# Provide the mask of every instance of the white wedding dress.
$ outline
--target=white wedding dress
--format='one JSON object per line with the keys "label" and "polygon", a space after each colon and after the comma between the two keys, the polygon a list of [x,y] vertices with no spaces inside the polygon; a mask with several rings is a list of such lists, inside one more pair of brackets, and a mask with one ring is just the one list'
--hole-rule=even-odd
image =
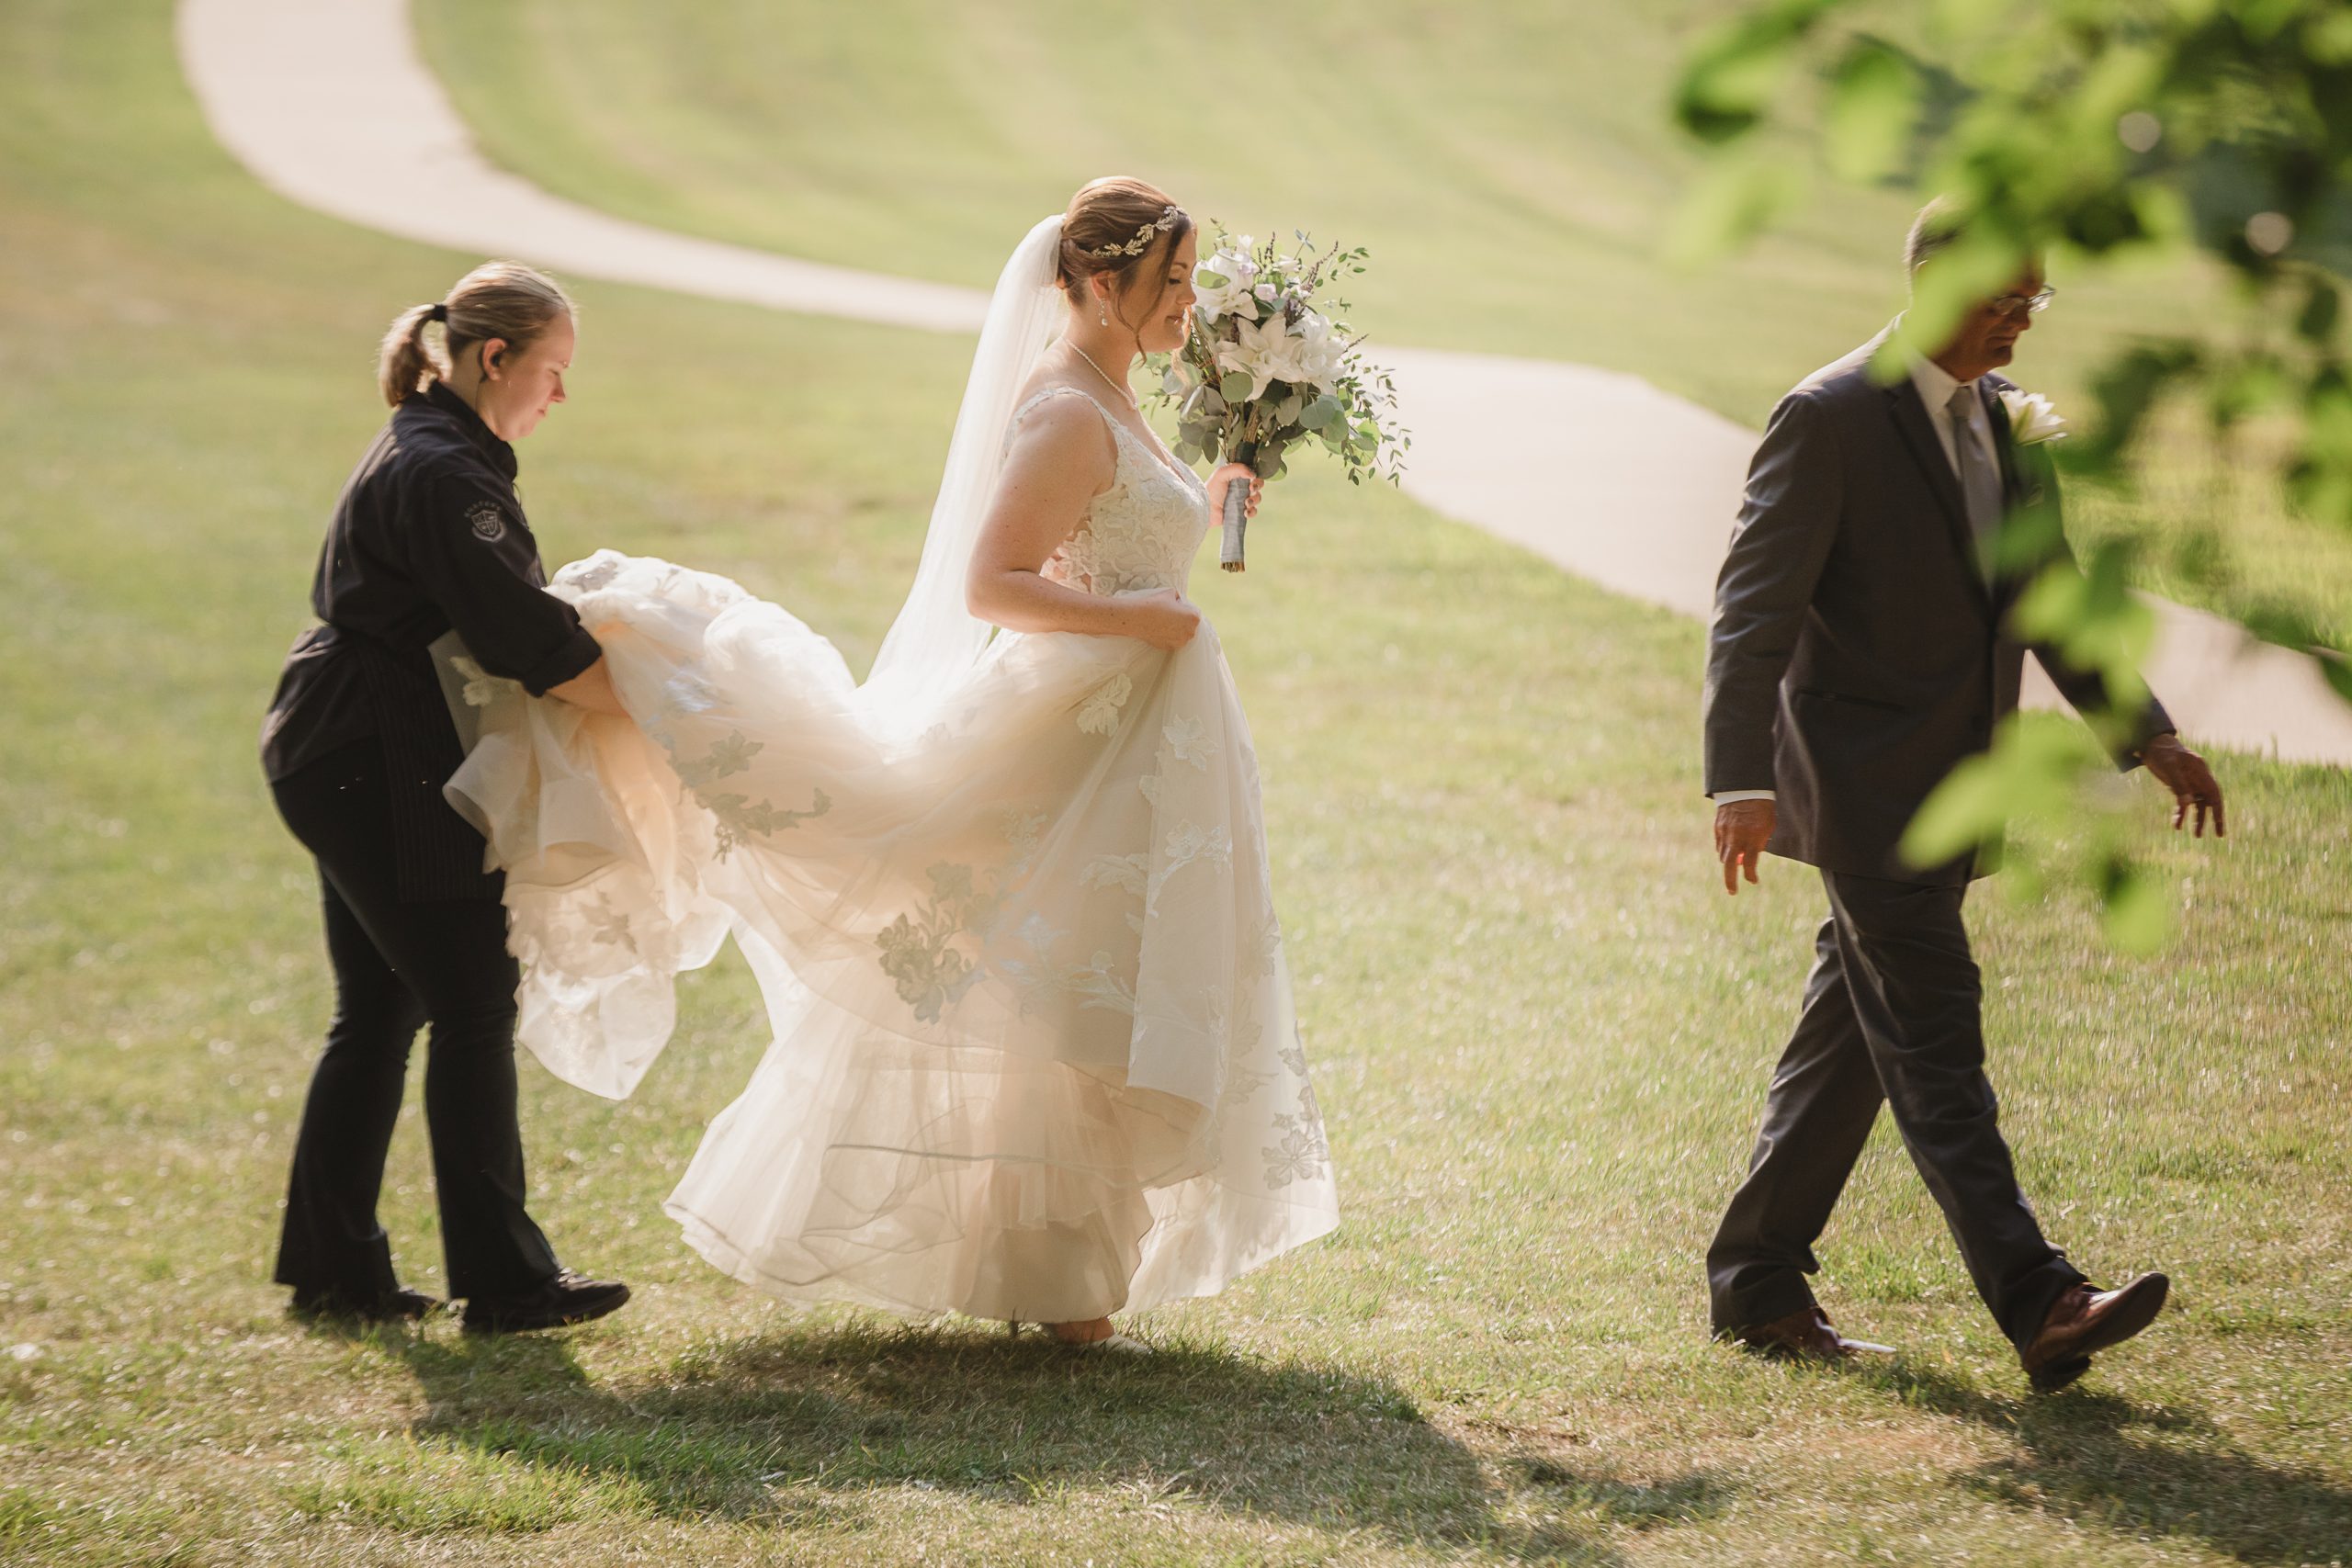
{"label": "white wedding dress", "polygon": [[[628,1093],[670,1034],[674,974],[707,960],[730,930],[760,981],[775,1035],[743,1094],[714,1122],[666,1209],[714,1266],[778,1296],[1031,1321],[1072,1321],[1216,1292],[1241,1272],[1331,1229],[1338,1217],[1326,1141],[1299,1038],[1270,886],[1256,761],[1238,698],[1213,627],[1173,654],[1125,638],[959,630],[912,663],[886,655],[861,688],[828,640],[727,580],[605,550],[559,571],[551,585],[599,632],[614,684],[635,722],[592,715],[472,674],[463,699],[480,731],[449,795],[484,831],[507,878],[513,948],[524,963],[521,1038],[561,1077],[607,1095]],[[992,472],[1019,422],[1049,397],[1087,398],[1114,434],[1117,475],[1046,568],[1053,580],[1096,595],[1182,587],[1211,520],[1203,486],[1079,389],[1050,388],[1005,415],[1002,382],[1025,369],[1040,344],[998,345],[985,419],[977,366],[947,489]],[[946,534],[945,494],[907,618],[933,593],[932,634],[953,622],[972,520]],[[1039,257],[1017,255],[1003,287],[1035,293]]]}

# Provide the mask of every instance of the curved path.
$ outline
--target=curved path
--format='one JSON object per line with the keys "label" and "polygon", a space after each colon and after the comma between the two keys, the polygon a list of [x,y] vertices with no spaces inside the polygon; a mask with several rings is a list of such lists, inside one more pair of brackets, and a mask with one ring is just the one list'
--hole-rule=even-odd
{"label": "curved path", "polygon": [[[265,185],[293,200],[361,226],[471,254],[514,254],[563,272],[792,310],[933,332],[975,333],[986,300],[975,290],[825,265],[651,228],[565,201],[488,164],[414,46],[406,0],[181,0],[176,19],[183,68],[216,135]],[[1629,375],[1569,365],[1431,350],[1389,349],[1415,444],[1406,489],[1443,513],[1487,529],[1611,590],[1703,617],[1756,434]],[[2229,622],[2152,598],[2161,630],[2146,673],[2192,739],[2291,760],[2352,763],[2352,707],[2335,700],[2308,659],[2251,642]],[[2030,664],[2029,702],[2055,706],[2061,700]]]}

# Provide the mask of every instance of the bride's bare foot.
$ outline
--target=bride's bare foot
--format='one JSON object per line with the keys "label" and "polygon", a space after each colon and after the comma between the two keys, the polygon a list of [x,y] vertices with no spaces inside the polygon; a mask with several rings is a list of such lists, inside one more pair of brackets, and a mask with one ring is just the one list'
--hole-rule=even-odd
{"label": "bride's bare foot", "polygon": [[1060,1343],[1071,1345],[1090,1344],[1113,1337],[1116,1332],[1110,1317],[1103,1316],[1092,1320],[1044,1325],[1048,1332]]}

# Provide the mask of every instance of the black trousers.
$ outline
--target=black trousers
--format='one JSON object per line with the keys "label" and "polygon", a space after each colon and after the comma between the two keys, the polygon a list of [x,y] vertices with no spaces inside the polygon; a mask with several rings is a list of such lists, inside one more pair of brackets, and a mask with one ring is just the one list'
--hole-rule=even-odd
{"label": "black trousers", "polygon": [[527,1213],[514,1049],[517,964],[505,949],[506,914],[497,898],[403,903],[399,897],[389,788],[380,749],[373,738],[330,753],[271,786],[282,817],[319,863],[327,947],[336,983],[335,1012],[310,1088],[294,1156],[276,1278],[279,1283],[368,1298],[394,1286],[389,1239],[375,1214],[386,1156],[403,1092],[407,1059],[417,1029],[430,1022],[424,1099],[450,1294],[460,1297],[526,1292],[558,1272],[548,1241]]}
{"label": "black trousers", "polygon": [[1977,1291],[2007,1337],[2020,1347],[2039,1330],[2060,1293],[2084,1277],[2046,1239],[2018,1186],[1984,1066],[1980,978],[1961,914],[1964,887],[1920,886],[1824,872],[1831,912],[1820,929],[1801,1017],[1776,1069],[1747,1176],[1726,1211],[1707,1257],[1713,1327],[1724,1334],[1777,1319],[1815,1304],[1804,1276],[1819,1269],[1813,1251],[1884,1101],[1913,1160],[1943,1213]]}

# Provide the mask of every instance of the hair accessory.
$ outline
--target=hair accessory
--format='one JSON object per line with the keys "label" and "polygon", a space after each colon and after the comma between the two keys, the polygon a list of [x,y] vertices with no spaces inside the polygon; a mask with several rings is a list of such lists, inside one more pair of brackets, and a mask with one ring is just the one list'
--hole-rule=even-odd
{"label": "hair accessory", "polygon": [[449,309],[446,302],[436,302],[430,308],[428,318],[431,321],[446,323],[449,319]]}
{"label": "hair accessory", "polygon": [[1141,227],[1131,241],[1122,243],[1114,243],[1089,250],[1083,253],[1091,259],[1102,260],[1123,256],[1131,257],[1140,255],[1151,243],[1156,234],[1170,230],[1184,215],[1180,208],[1172,204],[1166,207],[1159,219]]}

